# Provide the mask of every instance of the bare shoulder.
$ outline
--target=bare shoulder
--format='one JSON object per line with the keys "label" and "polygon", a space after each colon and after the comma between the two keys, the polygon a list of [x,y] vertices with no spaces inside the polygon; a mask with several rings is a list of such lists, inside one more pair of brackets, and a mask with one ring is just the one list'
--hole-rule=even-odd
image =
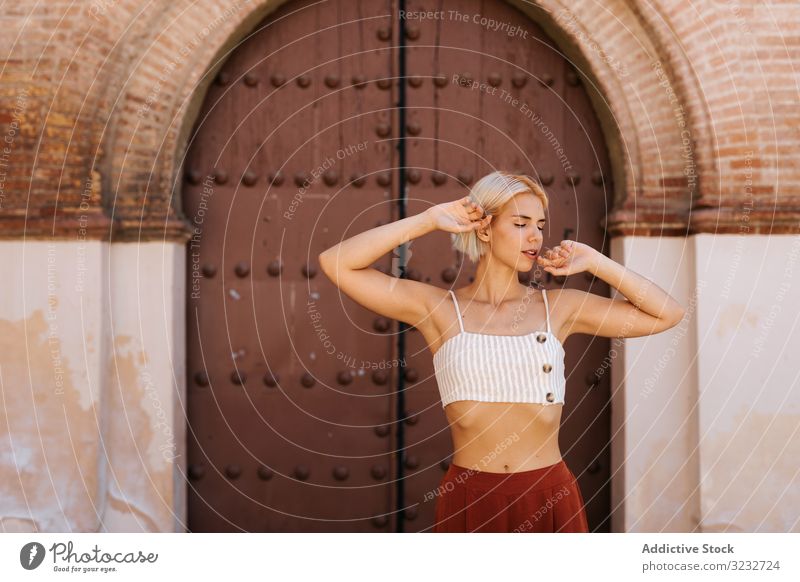
{"label": "bare shoulder", "polygon": [[428,315],[417,327],[424,337],[430,349],[435,352],[442,343],[448,339],[447,334],[451,335],[458,332],[457,315],[449,291],[429,284],[424,298]]}
{"label": "bare shoulder", "polygon": [[575,333],[574,324],[574,317],[581,305],[586,299],[591,294],[581,290],[568,288],[558,288],[554,289],[545,289],[547,297],[552,329],[562,343],[572,334]]}
{"label": "bare shoulder", "polygon": [[561,305],[563,309],[567,309],[567,306],[575,305],[584,299],[589,293],[581,290],[568,288],[558,288],[554,289],[546,289],[548,301],[553,306],[557,304]]}
{"label": "bare shoulder", "polygon": [[431,284],[409,280],[411,282],[415,285],[414,291],[418,294],[418,298],[425,306],[429,310],[436,305],[441,298],[447,294],[446,290]]}
{"label": "bare shoulder", "polygon": [[429,315],[426,319],[425,323],[417,327],[423,331],[423,325],[427,326],[436,335],[443,326],[441,325],[442,321],[449,319],[442,314],[453,311],[453,303],[449,295],[449,291],[436,286],[427,284],[425,287],[423,300],[425,304],[426,310]]}

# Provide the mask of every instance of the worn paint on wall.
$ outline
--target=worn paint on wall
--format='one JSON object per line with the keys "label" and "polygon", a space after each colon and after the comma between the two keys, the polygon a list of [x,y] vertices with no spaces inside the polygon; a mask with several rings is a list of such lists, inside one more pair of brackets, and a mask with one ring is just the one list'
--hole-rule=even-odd
{"label": "worn paint on wall", "polygon": [[0,515],[6,532],[15,528],[34,531],[95,531],[98,526],[99,499],[98,458],[101,452],[97,427],[99,423],[98,408],[93,401],[88,408],[81,403],[83,397],[75,381],[76,369],[80,364],[71,361],[63,355],[60,336],[49,334],[50,327],[42,309],[34,311],[30,317],[16,321],[0,320],[0,384],[4,413],[0,418],[0,472],[3,477],[0,492]]}
{"label": "worn paint on wall", "polygon": [[[183,285],[173,281],[183,281],[184,251],[180,245],[110,245],[101,242],[79,243],[8,242],[0,258],[5,274],[21,284],[10,287],[0,307],[0,393],[4,413],[0,415],[0,531],[181,531],[185,520],[184,471],[176,468],[185,455],[183,422],[176,429],[173,380],[183,387],[183,341],[168,335],[183,327]],[[166,281],[151,266],[164,263]],[[175,297],[162,293],[165,289],[175,290]],[[124,247],[109,253],[111,246]]]}
{"label": "worn paint on wall", "polygon": [[704,472],[701,478],[703,515],[713,515],[713,519],[705,518],[701,527],[703,532],[781,532],[800,531],[800,469],[797,464],[800,457],[800,414],[784,412],[766,413],[754,410],[750,407],[742,407],[733,417],[734,429],[716,431],[708,436],[703,444]]}
{"label": "worn paint on wall", "polygon": [[[113,511],[120,513],[130,513],[131,531],[161,531],[159,524],[168,523],[172,512],[172,499],[164,499],[156,493],[172,490],[172,465],[159,449],[159,442],[166,440],[160,425],[161,419],[158,411],[165,407],[154,394],[145,352],[129,335],[120,335],[114,339],[114,348],[107,365],[108,391],[108,412],[113,415],[113,421],[109,423],[105,441],[110,453],[108,488],[108,501]],[[169,421],[171,431],[171,417],[162,422]]]}

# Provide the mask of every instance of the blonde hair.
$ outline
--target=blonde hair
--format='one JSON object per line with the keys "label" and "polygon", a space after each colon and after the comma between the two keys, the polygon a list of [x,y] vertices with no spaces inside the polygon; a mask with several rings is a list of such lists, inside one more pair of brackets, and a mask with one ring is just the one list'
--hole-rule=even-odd
{"label": "blonde hair", "polygon": [[[522,193],[531,193],[535,195],[541,200],[543,208],[547,211],[548,205],[548,198],[542,187],[530,177],[501,171],[495,171],[478,180],[472,187],[468,198],[482,207],[486,214],[496,215],[508,201],[515,196]],[[479,239],[476,230],[451,234],[453,248],[465,254],[473,262],[478,262],[488,248],[488,244]]]}

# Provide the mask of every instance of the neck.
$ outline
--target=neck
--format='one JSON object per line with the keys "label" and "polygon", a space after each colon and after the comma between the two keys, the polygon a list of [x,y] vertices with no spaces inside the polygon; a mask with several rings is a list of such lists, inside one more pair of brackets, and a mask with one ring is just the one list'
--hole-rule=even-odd
{"label": "neck", "polygon": [[507,302],[515,302],[525,295],[526,287],[519,282],[517,271],[493,258],[489,252],[480,259],[474,278],[474,282],[464,288],[464,293],[472,300],[488,303],[495,307]]}

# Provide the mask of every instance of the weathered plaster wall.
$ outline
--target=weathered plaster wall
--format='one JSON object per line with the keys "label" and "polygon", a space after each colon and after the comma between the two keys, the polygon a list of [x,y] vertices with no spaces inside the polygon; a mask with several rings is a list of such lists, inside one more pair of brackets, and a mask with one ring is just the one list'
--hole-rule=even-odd
{"label": "weathered plaster wall", "polygon": [[697,235],[686,239],[627,238],[614,241],[614,255],[635,271],[650,278],[682,302],[688,309],[683,323],[660,335],[624,340],[623,357],[616,360],[612,378],[619,391],[615,397],[614,423],[623,436],[613,449],[613,464],[625,477],[614,487],[615,531],[781,532],[800,531],[800,416],[800,368],[796,361],[796,346],[800,345],[800,319],[796,307],[800,301],[800,236]]}
{"label": "weathered plaster wall", "polygon": [[0,522],[4,531],[181,531],[185,520],[185,489],[181,476],[185,467],[184,376],[184,285],[185,253],[182,245],[172,243],[112,244],[96,241],[77,243],[35,241],[5,242],[0,253],[0,266],[8,277],[0,312],[0,380],[4,413],[0,418]]}

